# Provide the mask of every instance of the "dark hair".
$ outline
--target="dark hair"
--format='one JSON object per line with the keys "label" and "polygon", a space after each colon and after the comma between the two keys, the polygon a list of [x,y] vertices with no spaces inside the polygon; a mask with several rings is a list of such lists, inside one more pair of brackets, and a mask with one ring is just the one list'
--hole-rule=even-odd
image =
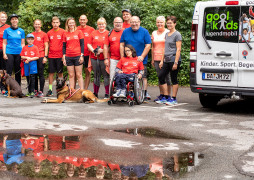
{"label": "dark hair", "polygon": [[177,20],[178,19],[174,16],[168,16],[166,19],[166,21],[170,20],[175,24]]}
{"label": "dark hair", "polygon": [[[135,48],[131,45],[129,44],[125,45],[125,47],[129,48],[132,52],[132,57],[136,57],[137,56]],[[124,52],[124,57],[127,57],[125,51]]]}

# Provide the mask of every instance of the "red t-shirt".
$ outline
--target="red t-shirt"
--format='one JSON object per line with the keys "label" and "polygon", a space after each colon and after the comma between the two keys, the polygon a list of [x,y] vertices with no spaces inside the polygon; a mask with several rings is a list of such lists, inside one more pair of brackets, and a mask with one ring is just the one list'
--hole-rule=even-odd
{"label": "red t-shirt", "polygon": [[39,139],[22,139],[20,140],[22,144],[22,145],[25,149],[29,149],[29,148],[33,150],[38,148],[39,143]]}
{"label": "red t-shirt", "polygon": [[108,165],[111,170],[112,171],[116,169],[121,172],[121,170],[119,164],[112,164],[108,163]]}
{"label": "red t-shirt", "polygon": [[80,142],[79,141],[65,140],[65,143],[66,149],[80,149]]}
{"label": "red t-shirt", "polygon": [[120,42],[121,36],[123,32],[123,28],[122,30],[117,32],[114,29],[111,33],[109,37],[107,35],[105,42],[106,40],[105,44],[107,45],[110,45],[110,58],[116,60],[120,60],[121,56],[120,55]]}
{"label": "red t-shirt", "polygon": [[85,28],[83,28],[80,26],[77,27],[77,30],[81,30],[84,35],[84,56],[88,56],[90,55],[90,51],[88,50],[87,45],[89,38],[90,34],[94,31],[96,30],[94,28],[87,25],[86,24]]}
{"label": "red t-shirt", "polygon": [[61,156],[49,155],[48,154],[47,159],[51,162],[55,161],[59,164],[60,164],[64,162],[65,158]]}
{"label": "red t-shirt", "polygon": [[40,162],[46,159],[47,159],[47,157],[48,155],[43,153],[43,154],[40,152],[34,152],[33,155],[34,153],[34,157],[35,159],[40,161]]}
{"label": "red t-shirt", "polygon": [[34,32],[31,34],[33,34],[35,38],[34,39],[34,45],[36,45],[38,47],[40,55],[39,57],[44,57],[45,55],[45,42],[49,42],[49,41],[48,37],[46,33],[42,31],[38,32]]}
{"label": "red t-shirt", "polygon": [[[106,30],[105,32],[101,33],[100,34],[99,30],[96,30],[92,32],[90,37],[89,38],[88,44],[91,44],[94,49],[98,47],[96,46],[100,46],[100,47],[102,50],[105,43],[106,38],[108,35],[109,31]],[[99,57],[99,60],[104,60],[104,57],[102,52]],[[96,59],[98,58],[93,55],[95,54],[91,52],[91,54],[90,52],[91,58]]]}
{"label": "red t-shirt", "polygon": [[135,57],[133,58],[126,57],[122,57],[124,58],[121,58],[119,62],[118,62],[116,67],[122,70],[124,72],[122,73],[129,74],[135,73],[137,74],[139,70],[143,70],[144,69],[143,62],[140,62],[136,60],[139,58]]}
{"label": "red t-shirt", "polygon": [[80,158],[75,157],[71,156],[66,156],[64,162],[67,163],[73,164],[74,166],[79,167],[80,166],[82,162]]}
{"label": "red t-shirt", "polygon": [[52,150],[61,150],[62,148],[62,143],[63,137],[61,136],[49,135],[48,137],[49,141],[48,139],[49,143],[48,142],[49,146],[49,149]]}
{"label": "red t-shirt", "polygon": [[102,165],[102,166],[107,168],[107,163],[105,162],[106,161],[93,159],[90,161],[91,165],[91,166],[95,166]]}
{"label": "red t-shirt", "polygon": [[81,52],[80,39],[84,39],[83,33],[79,30],[77,30],[73,32],[65,32],[63,38],[63,42],[66,42],[66,55],[67,57],[71,57],[80,56],[81,54]]}
{"label": "red t-shirt", "polygon": [[39,50],[37,46],[35,45],[31,46],[33,47],[28,47],[28,45],[27,45],[23,47],[21,52],[20,56],[33,57],[39,57]]}
{"label": "red t-shirt", "polygon": [[91,159],[87,158],[79,158],[79,160],[85,169],[86,168],[93,166],[91,163]]}
{"label": "red t-shirt", "polygon": [[4,24],[4,25],[0,27],[0,49],[2,49],[3,43],[3,33],[6,28],[11,27],[7,24]]}
{"label": "red t-shirt", "polygon": [[131,25],[132,24],[128,23],[123,22],[123,28],[125,29],[131,27]]}
{"label": "red t-shirt", "polygon": [[61,28],[58,29],[60,30],[54,31],[54,29],[52,29],[47,33],[49,40],[49,52],[48,57],[51,58],[62,58],[63,54],[62,48],[63,44],[63,36],[65,32],[65,30]]}

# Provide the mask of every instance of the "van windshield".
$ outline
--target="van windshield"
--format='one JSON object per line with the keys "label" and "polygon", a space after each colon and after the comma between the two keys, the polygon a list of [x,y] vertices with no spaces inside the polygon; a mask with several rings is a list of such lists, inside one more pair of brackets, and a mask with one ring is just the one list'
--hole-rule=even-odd
{"label": "van windshield", "polygon": [[204,32],[204,36],[207,40],[228,42],[237,43],[238,43],[239,29],[239,27],[240,7],[236,6],[230,7],[207,7],[205,10],[205,14],[204,19],[205,17],[204,24],[205,28]]}

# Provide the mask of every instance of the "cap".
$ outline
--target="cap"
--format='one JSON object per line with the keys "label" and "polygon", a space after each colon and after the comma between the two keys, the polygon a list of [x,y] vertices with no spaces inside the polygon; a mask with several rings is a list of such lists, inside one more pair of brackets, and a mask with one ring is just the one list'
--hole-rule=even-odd
{"label": "cap", "polygon": [[11,19],[14,17],[20,18],[19,17],[17,14],[12,14],[8,17]]}
{"label": "cap", "polygon": [[34,35],[33,34],[29,34],[25,37],[28,38],[34,38]]}
{"label": "cap", "polygon": [[125,12],[127,12],[131,14],[131,13],[130,9],[124,9],[123,8],[122,13]]}

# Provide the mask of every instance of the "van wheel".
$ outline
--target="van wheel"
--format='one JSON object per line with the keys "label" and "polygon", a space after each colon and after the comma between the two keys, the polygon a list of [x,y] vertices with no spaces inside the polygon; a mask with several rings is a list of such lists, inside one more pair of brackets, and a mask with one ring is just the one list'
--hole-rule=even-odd
{"label": "van wheel", "polygon": [[206,94],[199,94],[199,98],[201,105],[205,108],[212,108],[216,107],[216,106],[220,100],[221,98],[217,96],[210,96]]}

